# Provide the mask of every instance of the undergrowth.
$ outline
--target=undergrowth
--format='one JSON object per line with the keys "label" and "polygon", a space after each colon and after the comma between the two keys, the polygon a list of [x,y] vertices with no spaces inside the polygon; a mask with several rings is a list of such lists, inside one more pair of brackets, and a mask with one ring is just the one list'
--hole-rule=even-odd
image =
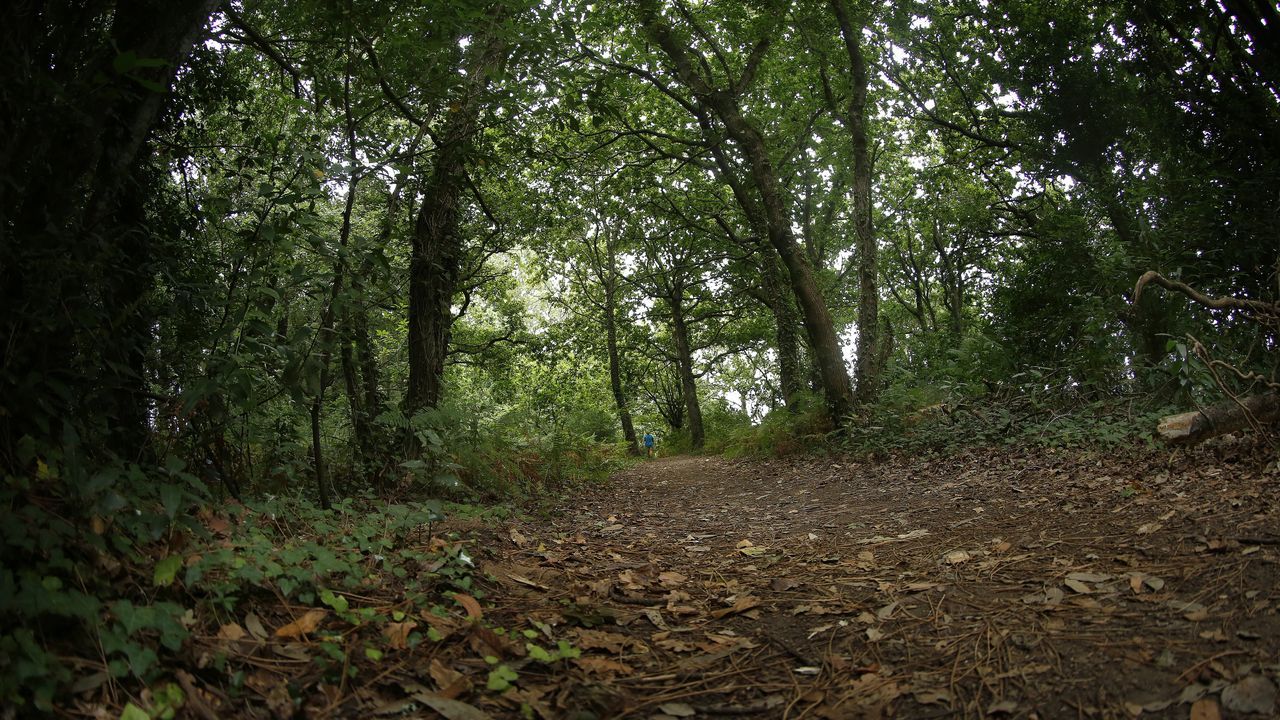
{"label": "undergrowth", "polygon": [[[201,650],[203,639],[239,635],[307,638],[297,654],[309,672],[339,680],[375,670],[388,645],[405,650],[440,638],[428,618],[458,611],[455,593],[477,598],[484,594],[475,586],[474,542],[440,531],[445,518],[476,520],[482,525],[509,515],[508,503],[559,495],[572,486],[604,476],[625,462],[621,449],[580,444],[549,447],[534,440],[518,451],[435,444],[422,464],[404,463],[381,491],[359,490],[323,511],[300,483],[291,491],[234,501],[211,489],[178,458],[152,466],[82,458],[71,435],[61,448],[27,449],[25,474],[5,476],[0,496],[0,719],[79,710],[135,719],[173,717],[186,701],[179,672],[218,671],[233,702],[253,674],[242,658]],[[441,471],[457,477],[453,488],[441,488]],[[318,618],[313,627],[292,624]]]}
{"label": "undergrowth", "polygon": [[1175,408],[1130,395],[1071,387],[1055,387],[1040,381],[1003,386],[954,386],[938,388],[927,395],[886,393],[879,402],[849,419],[843,428],[834,431],[815,398],[796,411],[781,409],[770,413],[759,425],[738,429],[715,448],[729,457],[760,457],[835,451],[857,455],[884,455],[896,453],[949,452],[974,446],[1107,447],[1138,443],[1153,444],[1158,420]]}

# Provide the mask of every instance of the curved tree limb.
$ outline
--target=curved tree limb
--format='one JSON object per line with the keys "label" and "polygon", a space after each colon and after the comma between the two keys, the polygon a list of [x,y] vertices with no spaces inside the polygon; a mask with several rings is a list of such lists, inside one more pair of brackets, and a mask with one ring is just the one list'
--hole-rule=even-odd
{"label": "curved tree limb", "polygon": [[1141,299],[1141,294],[1146,286],[1153,283],[1168,290],[1178,292],[1188,297],[1196,303],[1212,309],[1238,309],[1273,317],[1280,317],[1280,304],[1222,296],[1215,298],[1207,296],[1184,283],[1167,279],[1155,271],[1148,271],[1141,276],[1135,286],[1133,300],[1135,304]]}

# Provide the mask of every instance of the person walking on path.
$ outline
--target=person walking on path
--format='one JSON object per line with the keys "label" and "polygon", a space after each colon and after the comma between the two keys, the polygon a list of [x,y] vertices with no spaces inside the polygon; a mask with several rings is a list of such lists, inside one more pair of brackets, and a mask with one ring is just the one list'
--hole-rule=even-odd
{"label": "person walking on path", "polygon": [[646,431],[646,432],[643,438],[644,445],[646,449],[646,456],[650,458],[655,457],[655,439],[651,432]]}

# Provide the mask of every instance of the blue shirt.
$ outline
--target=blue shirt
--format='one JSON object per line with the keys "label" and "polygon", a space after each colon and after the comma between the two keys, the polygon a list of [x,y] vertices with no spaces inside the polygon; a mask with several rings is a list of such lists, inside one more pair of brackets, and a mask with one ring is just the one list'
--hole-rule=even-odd
{"label": "blue shirt", "polygon": [[652,447],[654,444],[654,437],[650,434],[646,433],[643,439],[646,447]]}

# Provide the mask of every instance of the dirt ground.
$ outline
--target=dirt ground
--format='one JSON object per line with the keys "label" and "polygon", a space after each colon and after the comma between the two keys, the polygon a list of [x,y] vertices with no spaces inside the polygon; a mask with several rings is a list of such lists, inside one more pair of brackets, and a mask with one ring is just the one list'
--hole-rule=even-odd
{"label": "dirt ground", "polygon": [[[1055,451],[999,449],[861,463],[835,457],[754,461],[677,457],[644,462],[570,502],[555,518],[510,524],[476,558],[489,577],[484,621],[525,632],[544,646],[566,639],[582,656],[544,663],[522,655],[520,643],[498,637],[472,646],[502,649],[520,680],[504,693],[470,700],[494,717],[592,718],[743,717],[773,718],[938,717],[1044,718],[1261,717],[1274,713],[1280,670],[1280,587],[1280,489],[1275,448],[1266,441],[1228,439],[1194,450]],[[486,663],[473,652],[440,655],[449,672],[482,677]]]}

